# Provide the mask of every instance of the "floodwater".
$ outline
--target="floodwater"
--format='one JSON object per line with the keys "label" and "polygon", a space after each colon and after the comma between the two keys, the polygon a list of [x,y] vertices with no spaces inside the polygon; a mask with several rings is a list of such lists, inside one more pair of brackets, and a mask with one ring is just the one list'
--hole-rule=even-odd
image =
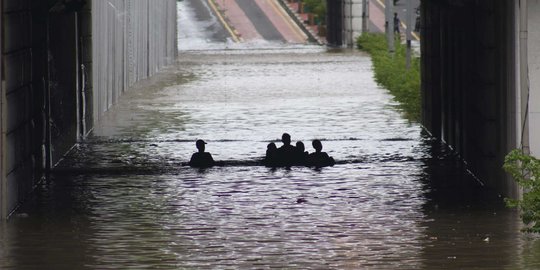
{"label": "floodwater", "polygon": [[[0,269],[432,269],[538,269],[540,265],[540,243],[536,237],[521,233],[517,213],[504,207],[502,199],[468,174],[459,161],[444,147],[423,133],[420,126],[403,118],[391,96],[372,80],[370,57],[356,50],[334,50],[313,46],[292,46],[268,43],[258,49],[252,44],[231,48],[210,44],[208,49],[182,50],[178,62],[154,78],[141,83],[122,98],[121,102],[106,115],[88,140],[76,146],[57,167],[50,180],[40,186],[9,222],[0,225]],[[322,139],[324,149],[339,163],[332,167],[317,169],[299,167],[272,169],[257,165],[270,141],[278,142],[283,132],[290,133],[293,141],[302,140],[310,153],[312,139]],[[207,140],[207,150],[224,165],[202,170],[183,166],[195,149],[195,139]]]}

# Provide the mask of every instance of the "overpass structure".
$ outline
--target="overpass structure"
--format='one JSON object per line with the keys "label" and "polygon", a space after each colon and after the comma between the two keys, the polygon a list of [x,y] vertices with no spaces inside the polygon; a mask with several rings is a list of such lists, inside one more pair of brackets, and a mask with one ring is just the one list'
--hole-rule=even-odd
{"label": "overpass structure", "polygon": [[519,192],[514,183],[501,169],[505,155],[514,148],[523,148],[525,152],[540,157],[540,0],[493,1],[487,0],[470,1],[460,0],[442,0],[440,1],[422,1],[422,91],[423,125],[435,136],[443,140],[455,150],[467,163],[472,172],[488,186],[495,188],[509,196],[518,196]]}
{"label": "overpass structure", "polygon": [[0,66],[1,70],[0,103],[0,219],[6,218],[42,178],[45,173],[79,140],[84,138],[104,113],[115,104],[121,94],[138,81],[153,75],[161,68],[173,62],[177,56],[176,17],[176,0],[3,0],[0,7],[1,43]]}
{"label": "overpass structure", "polygon": [[[121,94],[138,81],[151,76],[162,67],[174,61],[177,53],[175,0],[4,0],[0,7],[1,41],[0,68],[0,219],[6,218],[49,170],[77,141],[84,138],[104,113],[115,104]],[[423,1],[421,9],[423,125],[435,136],[444,141],[463,157],[471,169],[487,186],[496,188],[508,195],[516,195],[518,190],[503,172],[501,166],[505,155],[513,148],[521,147],[535,156],[540,156],[540,29],[540,0],[515,0],[503,1],[481,0],[439,0]],[[358,22],[361,0],[328,0],[329,41],[338,46],[351,41],[362,24],[346,22]]]}

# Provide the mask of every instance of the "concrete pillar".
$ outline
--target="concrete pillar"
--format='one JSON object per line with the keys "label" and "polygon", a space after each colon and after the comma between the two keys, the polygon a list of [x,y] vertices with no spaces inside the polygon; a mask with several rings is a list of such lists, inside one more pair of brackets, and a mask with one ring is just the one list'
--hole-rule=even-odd
{"label": "concrete pillar", "polygon": [[440,138],[441,134],[441,123],[440,96],[441,86],[440,73],[441,64],[440,49],[441,45],[440,30],[440,7],[431,1],[424,1],[421,7],[421,37],[422,35],[421,44],[422,48],[421,53],[421,73],[422,119],[422,123],[433,136]]}
{"label": "concrete pillar", "polygon": [[343,46],[343,39],[342,35],[343,31],[343,16],[342,12],[343,12],[342,4],[343,0],[327,0],[327,41],[330,46]]}
{"label": "concrete pillar", "polygon": [[[3,75],[0,85],[0,221],[6,219],[8,215],[8,201],[7,182],[6,159],[6,151],[5,144],[6,140],[5,125],[6,114],[5,107],[6,98],[4,90],[5,89],[4,84]],[[3,62],[2,55],[0,52],[0,74],[3,74],[2,70]],[[2,20],[0,17],[0,30]],[[2,38],[0,36],[0,43],[2,42]]]}
{"label": "concrete pillar", "polygon": [[[527,41],[528,51],[528,55],[527,59],[528,63],[528,70],[521,72],[526,73],[525,79],[528,77],[530,84],[528,88],[529,92],[527,96],[523,96],[522,99],[528,101],[528,107],[529,141],[531,153],[533,155],[540,158],[540,1],[527,0],[527,10],[528,34]],[[524,111],[526,108],[522,108]]]}
{"label": "concrete pillar", "polygon": [[508,97],[514,95],[514,68],[512,59],[514,58],[512,20],[513,9],[511,3],[486,0],[472,1],[447,1],[424,1],[422,9],[422,90],[423,124],[433,135],[446,143],[466,161],[471,171],[487,185],[506,194],[511,193],[501,168],[504,157],[509,150],[507,129],[512,125],[508,123]]}
{"label": "concrete pillar", "polygon": [[[6,169],[5,134],[5,120],[6,116],[5,109],[5,98],[3,68],[3,53],[0,49],[0,221],[5,220],[8,214],[7,203],[7,188]],[[4,19],[2,7],[0,3],[0,30],[3,26],[2,23]],[[3,38],[2,31],[0,31],[0,44],[4,43],[3,42]]]}
{"label": "concrete pillar", "polygon": [[356,38],[362,34],[362,17],[364,12],[363,7],[363,0],[343,0],[343,34],[344,44],[350,47],[354,47],[355,45]]}

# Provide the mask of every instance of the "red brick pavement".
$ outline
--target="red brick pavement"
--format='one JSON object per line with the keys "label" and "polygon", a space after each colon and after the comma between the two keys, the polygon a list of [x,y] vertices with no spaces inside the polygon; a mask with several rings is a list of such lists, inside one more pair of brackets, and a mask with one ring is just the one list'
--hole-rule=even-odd
{"label": "red brick pavement", "polygon": [[[277,0],[254,0],[268,18],[288,43],[307,43],[307,37],[295,24],[282,9],[277,2]],[[225,17],[229,24],[243,41],[250,41],[264,39],[257,31],[253,24],[249,19],[241,8],[237,4],[236,0],[213,0]]]}

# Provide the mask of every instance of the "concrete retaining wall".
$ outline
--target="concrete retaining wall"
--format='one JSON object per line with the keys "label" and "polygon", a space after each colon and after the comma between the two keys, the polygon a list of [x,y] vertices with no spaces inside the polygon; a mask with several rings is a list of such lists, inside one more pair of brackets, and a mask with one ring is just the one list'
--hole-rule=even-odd
{"label": "concrete retaining wall", "polygon": [[540,0],[528,0],[528,49],[529,79],[530,85],[529,89],[530,93],[529,98],[529,139],[531,154],[540,158]]}
{"label": "concrete retaining wall", "polygon": [[99,121],[100,117],[114,104],[118,101],[119,96],[136,82],[153,75],[161,68],[175,60],[177,54],[176,21],[176,0],[117,0],[99,1],[93,0],[92,5],[93,67],[93,86],[94,122]]}
{"label": "concrete retaining wall", "polygon": [[2,101],[1,110],[2,136],[0,140],[1,159],[0,172],[0,219],[4,218],[24,197],[28,193],[39,178],[38,174],[43,162],[42,148],[44,135],[42,127],[44,122],[43,105],[46,75],[46,29],[45,16],[47,9],[48,1],[12,0],[4,0],[1,5],[2,33],[1,39],[2,43],[2,82],[1,97]]}
{"label": "concrete retaining wall", "polygon": [[69,1],[55,0],[3,0],[0,6],[2,33],[0,37],[3,47],[0,55],[2,80],[0,91],[0,219],[6,218],[24,199],[45,174],[76,142],[87,134],[105,111],[117,102],[119,96],[136,82],[153,75],[162,67],[173,62],[177,53],[176,22],[176,0],[73,0]]}
{"label": "concrete retaining wall", "polygon": [[515,125],[512,118],[516,96],[515,41],[515,13],[513,1],[492,1],[488,0],[470,1],[443,0],[445,1],[424,1],[422,7],[422,90],[423,124],[435,136],[446,142],[468,163],[469,169],[487,185],[505,194],[512,196],[517,190],[513,182],[506,177],[502,167],[505,155],[515,147]]}

